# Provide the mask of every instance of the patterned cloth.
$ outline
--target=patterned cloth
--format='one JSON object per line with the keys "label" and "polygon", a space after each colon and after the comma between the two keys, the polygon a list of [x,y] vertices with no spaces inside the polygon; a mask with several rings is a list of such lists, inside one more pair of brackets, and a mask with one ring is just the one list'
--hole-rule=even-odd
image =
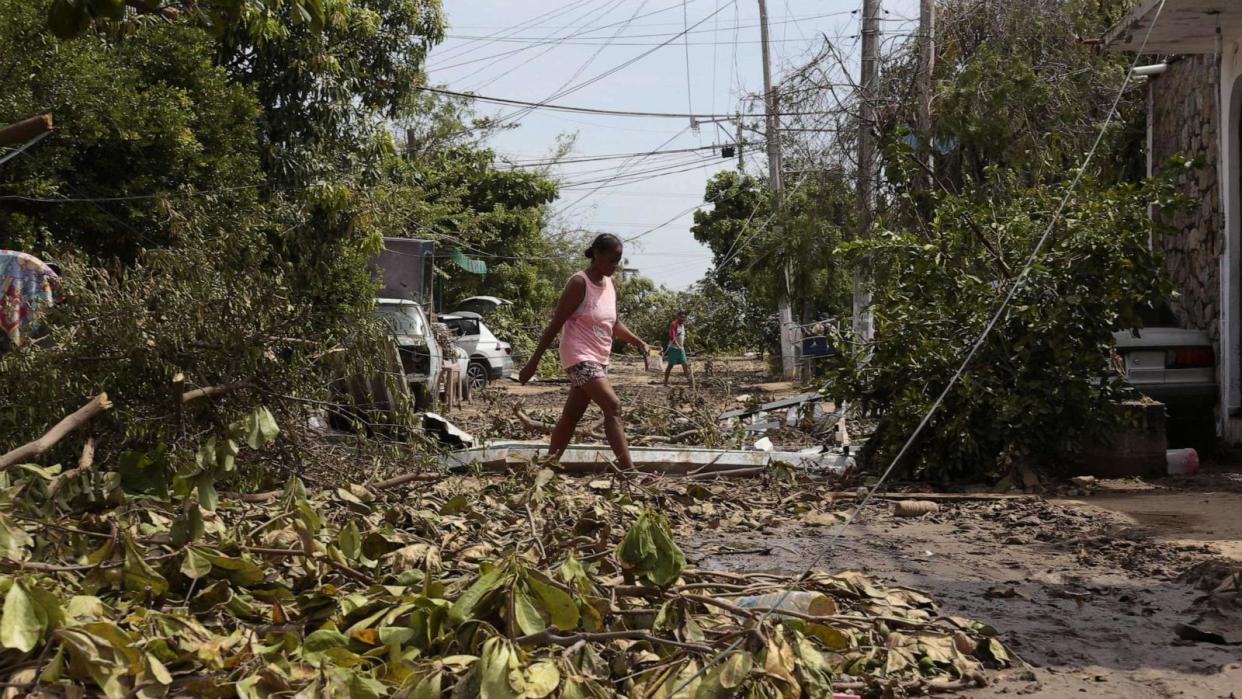
{"label": "patterned cloth", "polygon": [[26,343],[45,310],[60,300],[60,278],[43,262],[30,254],[7,250],[0,250],[0,334],[4,335],[9,345],[16,347]]}
{"label": "patterned cloth", "polygon": [[607,366],[594,362],[588,361],[584,361],[567,368],[566,372],[572,386],[579,388],[592,381],[607,377]]}

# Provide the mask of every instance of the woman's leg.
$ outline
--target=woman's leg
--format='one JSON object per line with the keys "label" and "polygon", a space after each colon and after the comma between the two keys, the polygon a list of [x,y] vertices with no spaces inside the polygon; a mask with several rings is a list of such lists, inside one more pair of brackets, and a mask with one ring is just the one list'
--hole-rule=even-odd
{"label": "woman's leg", "polygon": [[613,390],[607,378],[601,378],[588,382],[582,388],[586,395],[600,407],[604,415],[604,428],[609,443],[622,469],[628,470],[633,468],[633,463],[630,456],[627,439],[624,430],[624,425],[621,402]]}
{"label": "woman's leg", "polygon": [[577,426],[589,405],[591,400],[581,387],[572,387],[568,396],[561,415],[550,436],[549,455],[555,458],[559,459],[571,440]]}
{"label": "woman's leg", "polygon": [[670,362],[668,362],[665,370],[663,385],[665,386],[669,386],[669,381],[672,369],[674,365]]}

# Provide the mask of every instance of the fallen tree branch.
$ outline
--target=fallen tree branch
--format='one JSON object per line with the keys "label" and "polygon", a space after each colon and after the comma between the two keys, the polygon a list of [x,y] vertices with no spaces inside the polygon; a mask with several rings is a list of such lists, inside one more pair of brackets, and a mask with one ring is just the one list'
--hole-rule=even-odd
{"label": "fallen tree branch", "polygon": [[374,490],[382,490],[394,488],[412,482],[437,482],[445,478],[447,474],[434,473],[430,474],[426,473],[413,473],[399,476],[371,484],[367,487]]}
{"label": "fallen tree branch", "polygon": [[250,384],[243,382],[232,383],[215,386],[208,386],[190,390],[181,394],[180,401],[183,404],[188,403],[203,398],[226,394],[244,388],[250,387]]}
{"label": "fallen tree branch", "polygon": [[[544,434],[549,434],[554,430],[555,426],[545,422],[534,419],[525,413],[520,404],[513,405],[513,412],[515,416],[528,430],[540,432]],[[606,435],[598,430],[602,429],[603,421],[602,419],[594,424],[587,432],[591,437],[598,439],[606,439]],[[575,430],[575,436],[584,432],[580,424]]]}
{"label": "fallen tree branch", "polygon": [[0,456],[0,471],[21,463],[27,463],[40,457],[70,433],[80,428],[99,414],[111,408],[112,404],[108,399],[106,393],[101,393],[81,408],[60,421],[41,437]]}
{"label": "fallen tree branch", "polygon": [[557,635],[554,629],[545,629],[544,631],[519,637],[514,640],[518,645],[549,644],[571,646],[579,642],[606,642],[614,640],[630,640],[643,641],[691,650],[702,653],[712,653],[714,649],[709,646],[662,638],[645,631],[631,630],[596,632],[582,632],[566,635]]}
{"label": "fallen tree branch", "polygon": [[0,146],[21,145],[44,133],[50,132],[53,128],[53,119],[51,113],[45,113],[11,124],[0,129]]}
{"label": "fallen tree branch", "polygon": [[[1024,494],[992,493],[933,493],[911,492],[887,492],[870,494],[872,499],[926,500],[933,501],[1004,501],[1008,500],[1025,501],[1039,500],[1039,496]],[[825,499],[859,499],[858,493],[847,491],[832,491],[824,494]]]}
{"label": "fallen tree branch", "polygon": [[[437,482],[444,479],[447,474],[420,473],[413,473],[395,477],[365,486],[372,490],[383,490],[390,489],[413,482]],[[247,503],[258,504],[266,503],[278,498],[283,494],[284,490],[274,490],[257,493],[241,493],[230,491],[222,492],[221,496],[227,499],[232,499]]]}
{"label": "fallen tree branch", "polygon": [[83,448],[77,467],[57,475],[50,482],[48,488],[48,495],[54,498],[64,484],[92,470],[95,449],[93,438],[88,438]]}

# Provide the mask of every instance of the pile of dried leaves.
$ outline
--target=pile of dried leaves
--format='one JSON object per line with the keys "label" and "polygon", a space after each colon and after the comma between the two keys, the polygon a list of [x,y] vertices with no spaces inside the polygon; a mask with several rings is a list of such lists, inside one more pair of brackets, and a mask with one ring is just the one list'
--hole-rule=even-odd
{"label": "pile of dried leaves", "polygon": [[[586,484],[537,466],[498,476],[425,476],[415,483],[357,485],[311,493],[296,478],[271,497],[217,496],[211,475],[227,473],[242,443],[260,449],[276,436],[270,417],[258,412],[204,447],[196,464],[174,467],[158,454],[132,455],[112,469],[84,468],[68,477],[57,467],[20,466],[0,475],[0,593],[0,672],[9,696],[279,696],[561,698],[648,697],[684,697],[831,697],[834,689],[886,697],[982,683],[984,669],[1008,665],[1008,653],[988,626],[939,614],[931,599],[914,590],[881,586],[861,573],[815,574],[802,579],[690,569],[672,533],[693,519],[745,513],[749,504],[728,501],[709,485],[669,492],[621,481]],[[792,589],[787,605],[764,619],[782,590]],[[739,639],[738,649],[708,668],[717,653]],[[769,502],[792,502],[780,492]]]}

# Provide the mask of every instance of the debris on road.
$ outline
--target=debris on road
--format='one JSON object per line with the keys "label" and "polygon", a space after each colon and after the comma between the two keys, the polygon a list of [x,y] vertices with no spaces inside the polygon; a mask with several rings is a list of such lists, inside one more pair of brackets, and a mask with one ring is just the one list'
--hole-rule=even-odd
{"label": "debris on road", "polygon": [[893,511],[895,516],[900,517],[918,517],[932,513],[939,512],[940,508],[936,502],[928,501],[905,500],[894,503]]}

